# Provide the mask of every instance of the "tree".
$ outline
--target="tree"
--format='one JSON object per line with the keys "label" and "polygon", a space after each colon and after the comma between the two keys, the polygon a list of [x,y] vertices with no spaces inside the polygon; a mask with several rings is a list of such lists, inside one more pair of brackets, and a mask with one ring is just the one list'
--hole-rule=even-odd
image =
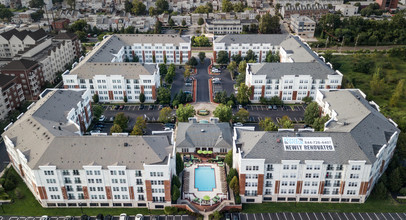
{"label": "tree", "polygon": [[14,15],[9,8],[1,7],[0,10],[0,18],[4,20],[10,21],[11,19]]}
{"label": "tree", "polygon": [[180,193],[179,188],[175,188],[177,187],[173,188],[172,197],[172,201],[175,202],[179,199],[180,195]]}
{"label": "tree", "polygon": [[273,55],[272,51],[268,51],[266,55],[266,57],[265,61],[268,62],[278,62],[280,61],[279,52],[277,52],[274,54]]}
{"label": "tree", "polygon": [[31,17],[34,22],[36,22],[40,21],[43,17],[44,12],[43,10],[39,10],[35,12],[30,14]]}
{"label": "tree", "polygon": [[157,98],[157,102],[161,104],[169,104],[171,99],[171,92],[169,88],[161,87],[159,89],[158,87]]}
{"label": "tree", "polygon": [[328,115],[318,118],[315,119],[313,124],[312,127],[315,131],[324,131],[324,126],[326,122],[330,119],[329,115]]}
{"label": "tree", "polygon": [[169,69],[168,67],[168,71],[165,77],[165,81],[169,84],[172,84],[174,78],[176,73],[175,72],[175,66],[174,64],[170,64]]}
{"label": "tree", "polygon": [[159,67],[160,75],[163,76],[167,74],[167,66],[164,64],[159,64]]}
{"label": "tree", "polygon": [[240,63],[243,59],[240,54],[235,54],[231,56],[231,59],[237,63],[238,66]]}
{"label": "tree", "polygon": [[[245,75],[247,66],[247,62],[244,60],[240,62],[238,68],[238,72],[243,74]],[[245,76],[244,77],[244,83],[245,81]]]}
{"label": "tree", "polygon": [[282,117],[279,122],[279,126],[281,126],[283,128],[293,128],[293,123],[288,116],[287,117],[286,115]]}
{"label": "tree", "polygon": [[123,131],[119,124],[114,124],[110,129],[110,133],[121,133]]}
{"label": "tree", "polygon": [[92,98],[94,103],[98,103],[99,101],[99,96],[96,92],[96,94],[94,94]]}
{"label": "tree", "polygon": [[177,107],[179,108],[176,110],[176,114],[178,121],[183,122],[187,122],[189,118],[189,117],[193,117],[195,113],[195,111],[192,105],[188,104],[185,105],[181,104]]}
{"label": "tree", "polygon": [[272,16],[268,13],[261,17],[259,25],[259,32],[263,34],[275,34],[280,33],[280,27],[279,18],[277,15],[273,16]]}
{"label": "tree", "polygon": [[135,27],[133,26],[128,26],[124,31],[125,34],[134,34],[135,32]]}
{"label": "tree", "polygon": [[143,131],[140,127],[134,126],[132,131],[131,134],[131,135],[135,135],[138,136],[143,135]]}
{"label": "tree", "polygon": [[241,83],[238,89],[237,98],[238,103],[242,105],[245,105],[250,103],[250,97],[252,93],[251,88],[244,84],[246,83]]}
{"label": "tree", "polygon": [[230,168],[233,166],[233,154],[232,150],[229,150],[226,155],[224,161]]}
{"label": "tree", "polygon": [[233,4],[228,0],[222,0],[222,12],[231,12],[233,9]]}
{"label": "tree", "polygon": [[140,103],[144,103],[146,99],[145,95],[142,91],[139,96],[139,99]]}
{"label": "tree", "polygon": [[100,105],[93,105],[92,108],[92,113],[93,115],[96,119],[97,120],[100,118],[104,110]]}
{"label": "tree", "polygon": [[198,20],[198,25],[203,25],[204,24],[204,20],[201,16]]}
{"label": "tree", "polygon": [[245,7],[243,3],[241,2],[237,3],[236,2],[233,6],[234,12],[243,12]]}
{"label": "tree", "polygon": [[240,108],[238,112],[235,115],[234,121],[237,122],[244,123],[248,121],[249,119],[249,113],[246,109],[242,108]]}
{"label": "tree", "polygon": [[227,68],[229,71],[232,77],[233,79],[234,77],[234,73],[237,67],[237,63],[235,61],[231,61],[227,67]]}
{"label": "tree", "polygon": [[121,129],[125,129],[127,128],[128,120],[127,116],[124,115],[124,113],[120,112],[121,113],[117,113],[114,120],[114,124],[118,124],[119,125]]}
{"label": "tree", "polygon": [[214,211],[212,215],[214,217],[211,219],[216,220],[221,220],[223,216],[219,211]]}
{"label": "tree", "polygon": [[253,52],[250,48],[247,52],[245,57],[243,58],[248,62],[252,60],[255,61],[257,60],[257,56],[254,51]]}
{"label": "tree", "polygon": [[184,164],[180,154],[178,153],[176,153],[176,172],[178,176],[181,172],[182,172],[184,168]]}
{"label": "tree", "polygon": [[378,68],[376,72],[374,74],[371,81],[370,80],[370,85],[371,91],[373,95],[377,95],[381,94],[384,90],[385,86],[385,81],[383,77],[381,80],[380,73],[380,69]]}
{"label": "tree", "polygon": [[80,20],[75,21],[69,28],[71,32],[82,31],[84,31],[87,26],[88,26],[86,21],[82,19],[78,19]]}
{"label": "tree", "polygon": [[132,63],[133,62],[139,62],[139,58],[138,57],[134,52],[133,57]]}
{"label": "tree", "polygon": [[199,64],[198,63],[197,59],[193,56],[188,60],[187,65],[189,65],[193,67],[195,67]]}
{"label": "tree", "polygon": [[232,168],[231,167],[230,165],[229,168],[230,166],[230,170],[228,174],[227,175],[226,180],[228,184],[230,183],[234,176],[238,176],[238,173],[236,169]]}
{"label": "tree", "polygon": [[311,103],[313,99],[311,96],[307,96],[303,98],[302,97],[302,102],[306,103],[307,104]]}
{"label": "tree", "polygon": [[181,24],[183,27],[187,25],[185,24],[187,24],[185,19],[183,19]]}
{"label": "tree", "polygon": [[32,8],[42,8],[45,4],[43,0],[30,0],[29,3],[29,7]]}
{"label": "tree", "polygon": [[67,0],[67,3],[70,7],[70,9],[75,10],[76,6],[76,0]]}
{"label": "tree", "polygon": [[142,116],[138,116],[136,119],[136,121],[135,126],[136,126],[142,129],[143,130],[147,128],[146,121]]}
{"label": "tree", "polygon": [[172,187],[177,187],[178,189],[181,185],[181,183],[178,176],[174,175],[172,177]]}
{"label": "tree", "polygon": [[146,10],[146,8],[145,4],[141,3],[143,2],[139,0],[133,0],[132,5],[133,5],[132,10],[135,15],[141,15],[145,14]]}
{"label": "tree", "polygon": [[172,109],[169,107],[165,107],[161,109],[160,112],[158,120],[163,123],[169,123],[171,121],[172,117]]}
{"label": "tree", "polygon": [[170,27],[176,26],[175,25],[175,23],[171,17],[168,23]]}
{"label": "tree", "polygon": [[128,13],[132,12],[133,4],[128,0],[126,0],[124,5],[125,7],[125,12]]}
{"label": "tree", "polygon": [[215,117],[218,117],[221,122],[229,122],[231,120],[232,116],[232,111],[231,107],[221,104],[217,106],[213,113]]}
{"label": "tree", "polygon": [[188,65],[186,65],[185,68],[184,74],[184,78],[189,78],[191,74],[190,66]]}
{"label": "tree", "polygon": [[307,125],[313,125],[314,122],[316,118],[319,118],[320,114],[320,110],[318,104],[316,102],[312,102],[306,107],[304,115],[304,120]]}
{"label": "tree", "polygon": [[375,197],[373,198],[381,200],[386,200],[388,197],[388,191],[385,185],[382,181],[379,181],[374,188],[372,192],[372,193],[371,197]]}
{"label": "tree", "polygon": [[210,42],[209,38],[204,35],[202,35],[197,37],[193,36],[192,38],[192,42],[193,46],[198,47],[207,47],[211,45]]}
{"label": "tree", "polygon": [[160,34],[162,29],[162,24],[158,19],[155,24],[154,30],[154,34]]}
{"label": "tree", "polygon": [[234,194],[239,194],[239,184],[237,176],[234,176],[229,185],[232,190],[233,190]]}
{"label": "tree", "polygon": [[216,61],[218,62],[216,63],[223,64],[227,64],[229,61],[228,53],[225,51],[219,51],[217,57]]}
{"label": "tree", "polygon": [[169,3],[165,0],[158,0],[155,2],[156,10],[157,14],[161,14],[168,11],[169,9]]}
{"label": "tree", "polygon": [[203,63],[205,58],[206,58],[205,52],[199,52],[198,56],[201,62],[202,63]]}
{"label": "tree", "polygon": [[404,86],[405,80],[403,79],[399,81],[391,98],[390,97],[389,106],[394,107],[398,106],[399,102],[399,100],[402,96],[404,93]]}
{"label": "tree", "polygon": [[398,192],[401,188],[403,184],[403,181],[401,175],[401,169],[402,168],[398,167],[390,173],[388,180],[388,187],[391,192]]}
{"label": "tree", "polygon": [[149,17],[150,16],[155,16],[157,13],[154,7],[150,7],[148,10]]}
{"label": "tree", "polygon": [[266,117],[264,120],[260,120],[259,125],[260,128],[265,131],[278,131],[278,129],[279,127],[274,123],[270,117]]}

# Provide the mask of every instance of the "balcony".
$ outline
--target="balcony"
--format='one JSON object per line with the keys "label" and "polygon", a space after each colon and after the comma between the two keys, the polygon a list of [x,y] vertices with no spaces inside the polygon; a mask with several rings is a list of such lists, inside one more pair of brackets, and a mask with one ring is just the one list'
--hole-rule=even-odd
{"label": "balcony", "polygon": [[265,187],[272,187],[274,185],[270,184],[265,184]]}
{"label": "balcony", "polygon": [[142,190],[137,190],[137,193],[144,193],[144,191]]}
{"label": "balcony", "polygon": [[67,171],[63,171],[62,174],[63,175],[69,175],[71,174]]}
{"label": "balcony", "polygon": [[81,180],[75,180],[75,184],[81,184]]}
{"label": "balcony", "polygon": [[341,173],[340,175],[335,175],[335,177],[333,178],[337,179],[341,179],[342,175],[341,177]]}
{"label": "balcony", "polygon": [[257,193],[246,193],[243,195],[248,196],[257,196]]}

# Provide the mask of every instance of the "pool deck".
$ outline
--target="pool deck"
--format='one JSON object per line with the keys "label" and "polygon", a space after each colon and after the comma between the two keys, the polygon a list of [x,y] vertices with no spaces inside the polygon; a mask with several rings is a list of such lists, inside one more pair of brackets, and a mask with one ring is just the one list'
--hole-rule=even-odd
{"label": "pool deck", "polygon": [[[221,174],[220,173],[220,169],[217,165],[208,163],[204,163],[202,164],[194,164],[191,166],[187,168],[185,168],[185,171],[189,173],[188,177],[190,177],[185,181],[188,181],[188,187],[185,189],[184,194],[185,192],[185,197],[191,200],[192,200],[197,197],[198,198],[202,198],[207,195],[211,198],[213,198],[217,195],[221,197],[223,197],[220,195],[223,195],[222,188],[222,183],[220,178]],[[200,191],[196,188],[195,187],[195,168],[198,168],[198,166],[208,166],[212,168],[214,168],[215,182],[216,187],[211,191]]]}

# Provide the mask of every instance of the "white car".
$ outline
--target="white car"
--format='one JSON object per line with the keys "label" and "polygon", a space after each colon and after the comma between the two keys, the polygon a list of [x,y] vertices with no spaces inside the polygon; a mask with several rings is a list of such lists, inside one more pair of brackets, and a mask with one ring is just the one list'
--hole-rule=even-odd
{"label": "white car", "polygon": [[138,214],[135,216],[135,220],[143,220],[143,215],[142,214]]}
{"label": "white car", "polygon": [[127,214],[125,213],[121,213],[123,214],[120,214],[119,220],[127,220]]}
{"label": "white car", "polygon": [[214,81],[221,81],[221,78],[213,78]]}
{"label": "white car", "polygon": [[49,220],[49,217],[46,215],[42,215],[44,216],[41,216],[40,220]]}
{"label": "white car", "polygon": [[104,115],[101,115],[99,119],[99,122],[103,122],[106,118]]}
{"label": "white car", "polygon": [[212,72],[215,73],[219,73],[222,72],[218,69],[212,69]]}

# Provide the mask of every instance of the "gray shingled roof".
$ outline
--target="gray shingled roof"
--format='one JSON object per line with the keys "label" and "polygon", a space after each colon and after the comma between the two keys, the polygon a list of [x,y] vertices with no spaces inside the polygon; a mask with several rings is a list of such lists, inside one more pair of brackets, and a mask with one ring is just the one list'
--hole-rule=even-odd
{"label": "gray shingled roof", "polygon": [[[303,164],[305,160],[323,160],[328,163],[335,164],[343,164],[348,163],[348,160],[366,160],[369,164],[370,162],[350,133],[342,132],[333,133],[319,132],[302,132],[298,133],[286,131],[280,132],[252,131],[237,129],[238,134],[237,145],[241,144],[241,149],[243,152],[243,158],[265,159],[265,163],[281,163],[282,160],[300,160]],[[331,137],[334,145],[335,151],[285,151],[282,141],[279,141],[284,137],[298,137]]]}
{"label": "gray shingled roof", "polygon": [[116,63],[118,62],[112,63],[108,62],[104,63],[84,62],[82,61],[80,64],[71,71],[70,71],[69,75],[77,75],[81,79],[92,79],[96,75],[113,75],[117,74],[121,75],[126,79],[139,79],[139,75],[153,75],[157,70],[156,64],[127,63],[126,62],[122,63]]}
{"label": "gray shingled roof", "polygon": [[336,75],[335,71],[326,65],[322,63],[316,62],[312,62],[308,63],[271,63],[249,64],[253,75],[265,75],[269,78],[280,78],[285,75],[309,75],[314,78],[321,79],[327,79],[327,75]]}
{"label": "gray shingled roof", "polygon": [[281,47],[286,51],[288,52],[290,58],[295,62],[313,62],[318,61],[316,62],[324,63],[310,48],[299,39],[299,37],[291,35],[287,39],[282,42],[281,41],[280,47]]}
{"label": "gray shingled roof", "polygon": [[238,44],[247,43],[251,44],[258,43],[276,45],[280,45],[283,41],[287,39],[289,35],[285,34],[245,34],[241,35],[227,35],[219,37],[218,37],[213,41],[216,43],[225,43],[225,45]]}
{"label": "gray shingled roof", "polygon": [[230,149],[232,146],[232,131],[229,123],[208,123],[210,124],[202,123],[194,123],[182,122],[178,124],[176,132],[176,139],[177,147],[202,148],[202,147],[209,148],[225,148]]}
{"label": "gray shingled roof", "polygon": [[35,61],[25,59],[21,59],[19,60],[12,60],[12,61],[1,68],[3,70],[26,70],[34,66],[39,64]]}
{"label": "gray shingled roof", "polygon": [[[97,164],[105,167],[111,165],[124,165],[131,169],[142,169],[142,163],[151,164],[159,164],[166,163],[168,159],[168,155],[172,152],[173,148],[166,136],[131,136],[127,137],[117,136],[102,136],[98,137],[90,136],[81,136],[77,133],[78,129],[75,125],[63,120],[64,116],[69,109],[77,104],[81,98],[81,94],[85,91],[75,91],[63,90],[63,92],[52,91],[47,94],[36,103],[19,119],[7,130],[1,136],[7,136],[12,141],[16,148],[22,152],[27,159],[28,166],[35,170],[42,165],[54,165],[61,169],[80,169],[83,165]],[[61,131],[57,128],[61,125]],[[59,123],[61,119],[63,124]],[[55,128],[52,127],[56,124]]]}

